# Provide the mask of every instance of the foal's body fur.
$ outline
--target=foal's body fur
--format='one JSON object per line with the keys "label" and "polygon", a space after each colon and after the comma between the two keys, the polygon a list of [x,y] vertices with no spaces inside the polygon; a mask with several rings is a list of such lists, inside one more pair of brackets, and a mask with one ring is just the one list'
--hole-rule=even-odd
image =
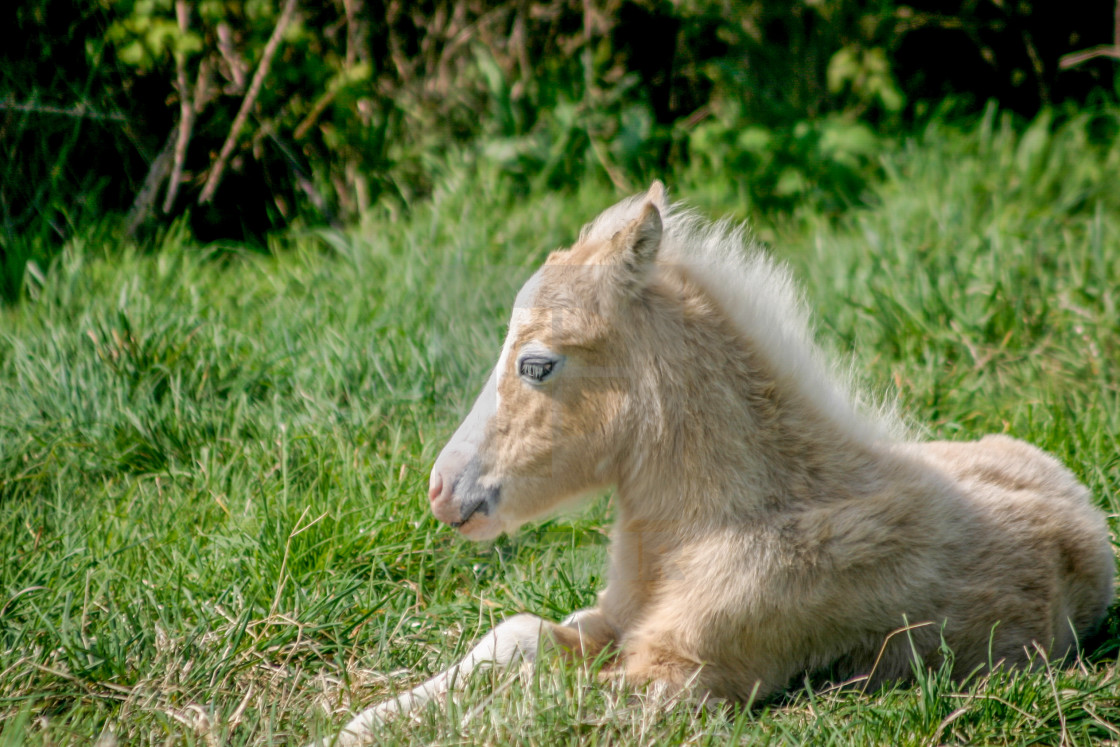
{"label": "foal's body fur", "polygon": [[917,443],[898,437],[888,418],[862,415],[812,344],[806,314],[786,271],[747,247],[736,229],[709,224],[667,203],[661,185],[618,204],[587,226],[573,249],[555,253],[519,294],[508,338],[491,382],[432,470],[431,498],[434,514],[472,538],[496,537],[577,494],[613,483],[617,495],[608,584],[595,608],[578,612],[560,625],[522,614],[499,625],[464,661],[422,686],[359,715],[340,736],[359,742],[384,717],[440,694],[477,666],[535,657],[541,636],[587,657],[613,645],[626,678],[678,687],[693,682],[702,692],[746,702],[778,693],[799,675],[828,667],[833,676],[884,681],[908,676],[915,656],[936,665],[942,641],[953,651],[955,672],[1026,662],[1034,648],[1061,657],[1100,621],[1112,597],[1113,555],[1102,514],[1091,505],[1087,490],[1054,458],[1010,436],[989,436],[971,443]]}

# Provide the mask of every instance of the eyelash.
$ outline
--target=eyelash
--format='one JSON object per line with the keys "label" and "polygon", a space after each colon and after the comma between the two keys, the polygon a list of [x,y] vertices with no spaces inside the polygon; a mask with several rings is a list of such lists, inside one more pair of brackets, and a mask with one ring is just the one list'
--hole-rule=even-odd
{"label": "eyelash", "polygon": [[557,362],[553,359],[541,357],[527,357],[522,359],[518,363],[518,372],[521,377],[529,380],[535,383],[542,383],[554,372]]}

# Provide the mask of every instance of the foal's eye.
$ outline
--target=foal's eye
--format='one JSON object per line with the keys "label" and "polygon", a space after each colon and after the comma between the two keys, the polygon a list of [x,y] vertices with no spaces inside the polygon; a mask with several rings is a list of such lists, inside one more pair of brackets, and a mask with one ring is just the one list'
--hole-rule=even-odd
{"label": "foal's eye", "polygon": [[518,371],[520,376],[532,383],[542,383],[550,377],[556,368],[557,362],[555,359],[541,356],[527,356],[520,359],[518,363]]}

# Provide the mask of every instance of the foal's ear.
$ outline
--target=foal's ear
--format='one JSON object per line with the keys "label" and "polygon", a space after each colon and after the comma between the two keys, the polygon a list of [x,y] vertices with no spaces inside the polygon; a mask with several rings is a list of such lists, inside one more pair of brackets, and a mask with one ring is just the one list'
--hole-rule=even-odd
{"label": "foal's ear", "polygon": [[[655,261],[662,237],[662,224],[661,215],[657,205],[652,201],[647,201],[641,208],[637,217],[633,220],[612,239],[613,247],[620,273],[618,280],[629,293],[638,294],[644,288],[647,276]],[[654,188],[661,186],[659,182],[655,182]]]}

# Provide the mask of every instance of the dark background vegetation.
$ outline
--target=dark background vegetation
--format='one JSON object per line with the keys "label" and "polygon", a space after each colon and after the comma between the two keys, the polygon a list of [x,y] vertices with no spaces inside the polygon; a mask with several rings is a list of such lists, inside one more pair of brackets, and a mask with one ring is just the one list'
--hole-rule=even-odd
{"label": "dark background vegetation", "polygon": [[795,0],[788,2],[613,0],[327,0],[29,0],[6,4],[0,67],[0,295],[17,298],[28,269],[40,273],[63,242],[93,230],[137,241],[182,220],[201,242],[223,239],[254,242],[295,221],[344,223],[374,205],[403,210],[430,191],[453,163],[488,170],[532,188],[562,188],[587,179],[605,179],[632,189],[653,176],[729,167],[740,175],[742,195],[757,209],[781,211],[805,204],[827,212],[858,203],[875,171],[879,140],[905,134],[934,116],[968,118],[991,101],[1023,118],[1105,104],[1118,96],[1114,0],[1045,1],[995,0]]}

